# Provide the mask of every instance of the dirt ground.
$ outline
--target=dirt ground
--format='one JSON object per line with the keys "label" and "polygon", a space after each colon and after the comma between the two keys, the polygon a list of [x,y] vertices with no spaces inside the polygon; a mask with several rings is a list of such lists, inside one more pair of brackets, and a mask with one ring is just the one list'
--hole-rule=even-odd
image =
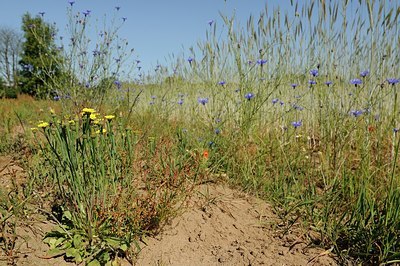
{"label": "dirt ground", "polygon": [[[270,205],[263,201],[227,187],[221,184],[208,184],[200,187],[190,201],[186,210],[165,227],[162,233],[157,236],[144,239],[141,245],[142,250],[137,256],[135,265],[337,265],[330,252],[317,248],[308,247],[299,235],[293,233],[281,237],[274,226],[279,223],[277,216],[273,213]],[[22,223],[17,229],[17,236],[16,245],[13,253],[15,265],[33,266],[46,265],[54,266],[73,265],[64,261],[62,257],[54,258],[46,258],[47,245],[42,242],[44,233],[50,231],[54,225],[47,221],[31,219],[32,221]],[[0,157],[0,185],[3,189],[13,183],[9,179],[22,175],[22,169],[15,165],[10,157]],[[7,257],[4,250],[0,250],[0,265],[7,265]],[[121,261],[121,265],[131,265],[126,261]]]}

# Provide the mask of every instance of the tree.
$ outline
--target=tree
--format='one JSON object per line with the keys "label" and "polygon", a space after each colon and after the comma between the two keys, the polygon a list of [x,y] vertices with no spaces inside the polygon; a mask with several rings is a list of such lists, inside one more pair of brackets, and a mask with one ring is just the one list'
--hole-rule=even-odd
{"label": "tree", "polygon": [[18,85],[18,73],[17,69],[19,57],[21,52],[22,44],[22,35],[14,29],[6,27],[1,27],[0,30],[0,75],[5,81],[4,85],[16,88]]}
{"label": "tree", "polygon": [[22,45],[22,52],[21,59],[19,63],[21,67],[21,73],[22,92],[31,94],[37,97],[48,97],[57,79],[62,73],[61,67],[62,63],[62,58],[59,51],[56,46],[55,42],[56,30],[54,26],[43,21],[42,17],[37,16],[33,17],[27,12],[22,19],[22,29],[24,33],[24,41]]}

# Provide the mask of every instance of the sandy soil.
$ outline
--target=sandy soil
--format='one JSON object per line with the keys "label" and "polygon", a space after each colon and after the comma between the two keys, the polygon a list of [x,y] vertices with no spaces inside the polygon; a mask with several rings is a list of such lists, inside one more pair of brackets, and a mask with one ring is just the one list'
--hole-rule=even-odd
{"label": "sandy soil", "polygon": [[[220,184],[208,184],[200,187],[190,201],[187,209],[164,228],[163,232],[155,237],[147,237],[141,244],[142,249],[136,258],[135,265],[337,265],[330,252],[320,249],[307,247],[298,235],[292,234],[281,237],[277,233],[275,225],[279,222],[270,205],[263,201],[227,187]],[[20,223],[17,229],[17,237],[16,244],[13,254],[15,265],[33,266],[46,265],[74,265],[64,261],[62,257],[46,259],[47,246],[42,241],[44,233],[50,231],[54,225],[47,221],[33,220]],[[0,186],[4,188],[12,184],[10,178],[15,178],[22,175],[22,169],[14,164],[10,157],[0,157]],[[7,255],[3,249],[0,252],[0,265],[7,265]],[[126,261],[121,261],[121,265],[131,265]]]}

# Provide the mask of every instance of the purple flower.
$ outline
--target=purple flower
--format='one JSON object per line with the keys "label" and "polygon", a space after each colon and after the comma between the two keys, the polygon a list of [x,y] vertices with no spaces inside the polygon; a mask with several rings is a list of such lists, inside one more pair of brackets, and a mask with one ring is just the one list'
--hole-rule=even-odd
{"label": "purple flower", "polygon": [[292,82],[291,86],[294,90],[298,85],[299,84],[293,83]]}
{"label": "purple flower", "polygon": [[363,113],[363,111],[361,110],[353,110],[352,112],[351,110],[351,113],[354,117],[358,117],[362,115]]}
{"label": "purple flower", "polygon": [[275,104],[279,102],[279,99],[278,98],[274,98],[273,100],[272,98],[272,103]]}
{"label": "purple flower", "polygon": [[250,93],[245,94],[245,96],[244,97],[248,100],[250,101],[253,97],[254,99],[254,94],[249,92]]}
{"label": "purple flower", "polygon": [[190,56],[187,60],[190,64],[195,60],[191,57]]}
{"label": "purple flower", "polygon": [[59,101],[60,100],[60,96],[57,95],[53,97],[54,102],[55,101]]}
{"label": "purple flower", "polygon": [[295,129],[301,126],[302,125],[302,121],[300,119],[299,121],[295,121],[291,123],[292,125]]}
{"label": "purple flower", "polygon": [[393,131],[395,134],[400,131],[400,128],[393,128]]}
{"label": "purple flower", "polygon": [[123,22],[125,22],[127,19],[127,17],[122,17]]}
{"label": "purple flower", "polygon": [[331,81],[326,81],[325,83],[328,87],[334,83]]}
{"label": "purple flower", "polygon": [[116,80],[115,79],[114,84],[118,87],[116,88],[120,89],[122,85],[120,81]]}
{"label": "purple flower", "polygon": [[92,10],[85,10],[87,11],[83,11],[82,14],[84,14],[85,17],[89,15],[90,15],[91,11]]}
{"label": "purple flower", "polygon": [[39,12],[39,16],[40,15],[43,17],[45,13],[46,12]]}
{"label": "purple flower", "polygon": [[198,104],[199,103],[203,105],[206,105],[204,104],[208,103],[208,98],[200,98],[199,96],[198,100]]}
{"label": "purple flower", "polygon": [[356,86],[362,84],[362,80],[357,78],[350,80],[350,83]]}
{"label": "purple flower", "polygon": [[395,78],[388,78],[387,81],[390,85],[394,85],[400,82],[400,80]]}
{"label": "purple flower", "polygon": [[157,98],[154,94],[153,96],[152,94],[151,99],[156,99]]}
{"label": "purple flower", "polygon": [[285,102],[281,101],[278,103],[282,106],[285,104],[283,103]]}
{"label": "purple flower", "polygon": [[253,61],[252,60],[248,60],[248,64],[251,65],[253,64]]}
{"label": "purple flower", "polygon": [[296,110],[302,111],[304,108],[296,104],[293,104],[293,108]]}
{"label": "purple flower", "polygon": [[370,71],[369,73],[369,70],[365,70],[361,72],[360,71],[360,76],[364,78],[365,77],[368,75],[369,75]]}
{"label": "purple flower", "polygon": [[115,8],[118,12],[120,10],[120,6],[116,6]]}
{"label": "purple flower", "polygon": [[154,105],[155,103],[156,102],[152,101],[148,103],[151,105]]}
{"label": "purple flower", "polygon": [[258,63],[261,67],[262,66],[268,61],[265,59],[258,59],[257,61],[257,65]]}
{"label": "purple flower", "polygon": [[221,132],[221,130],[217,128],[214,130],[214,131],[216,135],[220,134]]}
{"label": "purple flower", "polygon": [[317,84],[317,82],[313,80],[309,80],[309,82],[307,82],[311,85],[313,85]]}
{"label": "purple flower", "polygon": [[226,84],[226,82],[224,81],[219,81],[218,84],[222,86]]}
{"label": "purple flower", "polygon": [[182,100],[184,99],[179,99],[177,103],[180,105],[182,105],[184,101]]}
{"label": "purple flower", "polygon": [[312,69],[311,71],[310,69],[310,73],[313,77],[317,77],[318,75],[318,69]]}
{"label": "purple flower", "polygon": [[208,23],[211,27],[214,22],[214,20],[209,20]]}
{"label": "purple flower", "polygon": [[101,55],[101,52],[97,50],[93,50],[92,54],[93,52],[93,56],[97,56]]}
{"label": "purple flower", "polygon": [[70,4],[71,8],[75,2],[76,1],[71,1],[73,0],[67,2]]}

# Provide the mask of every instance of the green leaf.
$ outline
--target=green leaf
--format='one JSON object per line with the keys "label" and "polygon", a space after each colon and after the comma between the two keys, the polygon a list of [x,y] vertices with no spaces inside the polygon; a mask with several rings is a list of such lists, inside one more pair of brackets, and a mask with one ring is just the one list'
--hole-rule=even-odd
{"label": "green leaf", "polygon": [[82,248],[82,236],[78,234],[76,234],[75,236],[74,234],[73,241],[73,245],[74,247],[79,249]]}
{"label": "green leaf", "polygon": [[67,210],[67,212],[66,210],[63,214],[63,218],[65,218],[70,221],[72,220],[72,216],[71,212]]}
{"label": "green leaf", "polygon": [[54,249],[51,249],[47,251],[47,255],[50,257],[57,257],[62,255],[66,253],[65,252],[64,250],[61,250],[57,248],[52,248]]}
{"label": "green leaf", "polygon": [[93,260],[86,265],[88,266],[101,266],[100,262],[96,259]]}

